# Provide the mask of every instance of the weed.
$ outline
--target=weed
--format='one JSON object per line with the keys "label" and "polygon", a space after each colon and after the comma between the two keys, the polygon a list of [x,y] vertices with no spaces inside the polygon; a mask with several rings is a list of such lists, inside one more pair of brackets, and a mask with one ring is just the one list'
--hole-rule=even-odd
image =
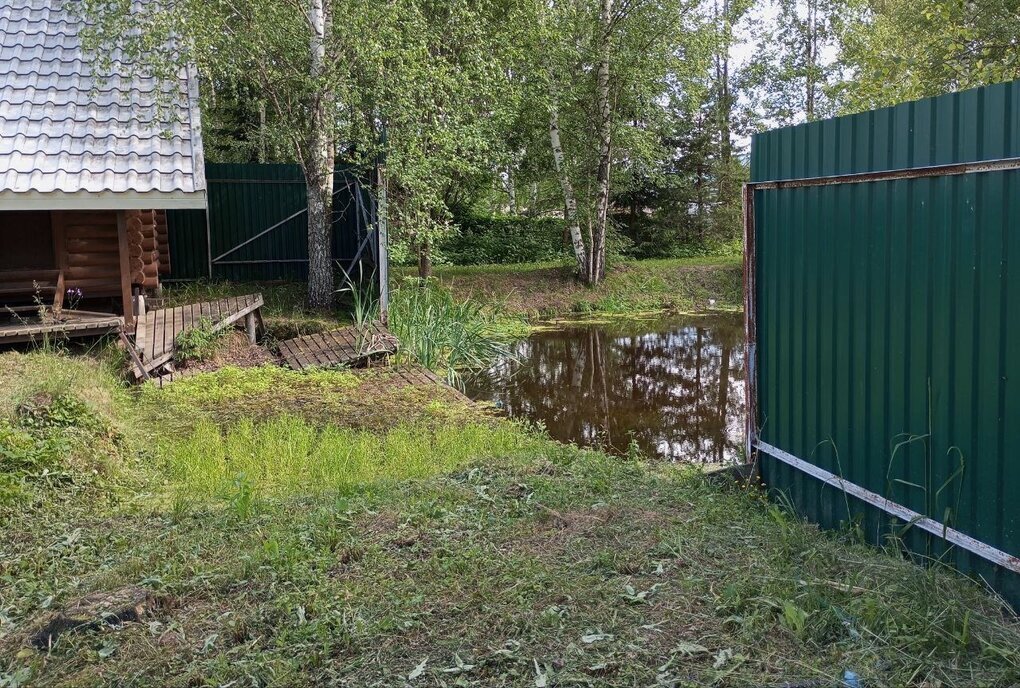
{"label": "weed", "polygon": [[175,343],[175,360],[179,363],[208,361],[214,357],[226,332],[222,329],[216,329],[210,318],[202,316],[193,328],[181,332],[177,337]]}

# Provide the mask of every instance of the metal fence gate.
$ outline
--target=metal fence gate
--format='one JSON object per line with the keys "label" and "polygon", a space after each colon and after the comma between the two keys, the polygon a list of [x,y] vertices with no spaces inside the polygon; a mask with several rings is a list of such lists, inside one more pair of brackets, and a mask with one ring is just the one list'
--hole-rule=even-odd
{"label": "metal fence gate", "polygon": [[[210,164],[206,165],[208,210],[181,210],[168,212],[168,229],[172,262],[171,280],[220,279],[241,281],[302,280],[307,278],[307,203],[304,178],[299,166],[288,164]],[[368,274],[377,268],[379,244],[377,203],[370,185],[351,169],[339,167],[334,172],[333,256],[344,270],[361,270]]]}
{"label": "metal fence gate", "polygon": [[1020,601],[1020,500],[1012,494],[1020,482],[1020,193],[1020,81],[760,134],[753,141],[750,184],[745,188],[745,210],[749,408],[748,446],[770,488],[786,493],[799,511],[828,528],[855,522],[873,543],[897,536],[911,551],[945,561],[986,580],[1016,605]]}

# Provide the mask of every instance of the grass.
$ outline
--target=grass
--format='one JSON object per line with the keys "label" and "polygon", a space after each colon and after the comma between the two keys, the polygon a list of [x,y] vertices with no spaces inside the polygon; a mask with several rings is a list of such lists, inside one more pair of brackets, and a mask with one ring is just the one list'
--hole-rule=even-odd
{"label": "grass", "polygon": [[593,288],[587,287],[574,279],[571,265],[560,263],[543,263],[519,265],[441,266],[436,269],[436,278],[459,299],[472,298],[503,313],[523,315],[529,318],[543,318],[595,314],[630,314],[638,312],[667,310],[689,312],[711,308],[738,309],[742,307],[742,271],[740,257],[725,256],[621,262],[610,270],[603,284]]}
{"label": "grass", "polygon": [[[696,311],[708,309],[742,309],[742,270],[740,256],[704,257],[626,261],[613,266],[603,284],[594,288],[585,287],[573,277],[571,263],[557,262],[503,265],[457,266],[437,266],[435,272],[438,282],[450,290],[458,302],[475,300],[489,312],[513,318],[545,319],[555,317],[600,314],[610,315],[652,311]],[[266,300],[264,315],[269,332],[278,339],[325,331],[351,322],[352,318],[342,308],[334,313],[309,311],[304,307],[305,283],[289,282],[268,284],[216,282],[195,282],[176,285],[166,291],[170,306],[260,291]],[[417,274],[412,268],[394,268],[394,291],[400,290],[400,280]],[[359,292],[350,310],[363,314],[372,311]],[[349,300],[353,294],[349,287],[342,290]]]}
{"label": "grass", "polygon": [[[757,492],[709,483],[696,469],[624,460],[559,444],[526,427],[465,412],[453,422],[452,400],[400,397],[383,373],[322,372],[312,376],[262,369],[196,375],[162,390],[127,391],[102,361],[40,353],[0,355],[0,410],[4,431],[2,474],[13,476],[21,492],[0,505],[0,685],[488,686],[836,686],[844,668],[857,672],[867,686],[1008,686],[1020,681],[1020,622],[979,586],[940,567],[919,567],[898,554],[861,545],[851,533],[824,534]],[[44,653],[25,646],[24,639],[45,615],[90,592],[114,590],[141,585],[153,598],[143,621],[64,634]],[[385,427],[350,423],[339,408],[359,396],[388,415]],[[12,445],[44,458],[18,463]]]}
{"label": "grass", "polygon": [[507,317],[469,298],[457,300],[449,290],[432,283],[423,286],[416,280],[408,280],[393,292],[391,302],[391,329],[400,340],[403,353],[416,362],[432,370],[444,371],[449,379],[454,380],[460,370],[483,368],[496,358],[508,355],[511,340],[526,333],[527,328],[522,320]]}
{"label": "grass", "polygon": [[168,448],[165,470],[182,495],[211,497],[230,492],[239,480],[244,481],[255,494],[271,496],[342,494],[364,484],[424,477],[451,470],[486,457],[509,456],[529,444],[527,435],[518,432],[511,426],[477,423],[443,426],[431,430],[406,423],[378,433],[329,425],[313,425],[298,416],[284,415],[261,423],[246,419],[225,429],[210,421],[203,421],[182,441]]}

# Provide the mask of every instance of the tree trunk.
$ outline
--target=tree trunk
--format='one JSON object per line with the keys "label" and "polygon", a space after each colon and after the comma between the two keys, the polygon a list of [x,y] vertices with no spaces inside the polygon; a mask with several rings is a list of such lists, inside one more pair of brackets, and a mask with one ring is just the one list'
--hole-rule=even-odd
{"label": "tree trunk", "polygon": [[432,265],[430,251],[430,243],[426,240],[422,240],[418,246],[418,265],[419,279],[423,282],[432,276]]}
{"label": "tree trunk", "polygon": [[325,38],[328,26],[328,19],[323,0],[309,0],[308,19],[313,31],[308,42],[311,60],[310,73],[313,82],[320,82],[320,87],[308,104],[310,115],[311,135],[303,164],[307,188],[308,208],[308,302],[312,308],[325,308],[332,305],[334,296],[334,278],[332,262],[332,234],[331,229],[333,186],[333,169],[335,154],[330,122],[332,94],[321,82],[325,77]]}
{"label": "tree trunk", "polygon": [[600,13],[601,55],[597,73],[597,136],[599,143],[599,159],[596,180],[597,190],[595,219],[592,228],[592,259],[588,267],[588,284],[598,284],[605,275],[605,246],[608,218],[612,148],[611,144],[612,124],[611,120],[612,108],[610,100],[610,44],[613,14],[613,0],[602,0]]}
{"label": "tree trunk", "polygon": [[509,213],[514,216],[518,215],[518,208],[516,188],[513,176],[512,168],[509,165],[506,170],[505,188],[508,196]]}
{"label": "tree trunk", "polygon": [[806,64],[806,119],[812,122],[815,118],[816,83],[817,41],[817,11],[816,0],[808,0],[807,9]]}
{"label": "tree trunk", "polygon": [[588,263],[584,241],[582,237],[577,215],[577,205],[572,184],[564,160],[564,155],[560,135],[558,115],[558,106],[552,86],[550,86],[551,97],[549,126],[550,134],[550,139],[555,169],[558,175],[564,198],[564,219],[570,236],[579,273],[583,280],[588,272],[587,267]]}

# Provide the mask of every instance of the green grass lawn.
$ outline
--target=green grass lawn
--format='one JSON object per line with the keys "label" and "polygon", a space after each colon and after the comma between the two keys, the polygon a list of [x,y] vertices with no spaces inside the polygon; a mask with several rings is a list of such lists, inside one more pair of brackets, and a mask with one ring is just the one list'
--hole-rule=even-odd
{"label": "green grass lawn", "polygon": [[[740,256],[630,261],[612,265],[603,284],[589,288],[574,279],[572,265],[561,263],[545,263],[520,265],[442,266],[436,268],[436,278],[459,298],[472,298],[505,312],[536,318],[558,317],[598,313],[618,315],[664,310],[689,312],[710,309],[742,309],[742,266]],[[396,272],[405,276],[414,275],[413,271],[405,269]]]}
{"label": "green grass lawn", "polygon": [[[835,685],[844,668],[858,672],[867,686],[1008,686],[1020,681],[1020,623],[979,586],[941,568],[926,568],[856,542],[850,534],[822,534],[755,490],[709,481],[697,469],[622,459],[555,443],[537,430],[482,414],[438,390],[398,390],[384,371],[299,373],[267,368],[201,374],[161,389],[123,387],[105,359],[46,353],[0,354],[0,686],[713,686]],[[130,585],[145,591],[150,599],[141,619],[66,632],[42,650],[25,643],[46,619],[88,593],[121,591]]]}

